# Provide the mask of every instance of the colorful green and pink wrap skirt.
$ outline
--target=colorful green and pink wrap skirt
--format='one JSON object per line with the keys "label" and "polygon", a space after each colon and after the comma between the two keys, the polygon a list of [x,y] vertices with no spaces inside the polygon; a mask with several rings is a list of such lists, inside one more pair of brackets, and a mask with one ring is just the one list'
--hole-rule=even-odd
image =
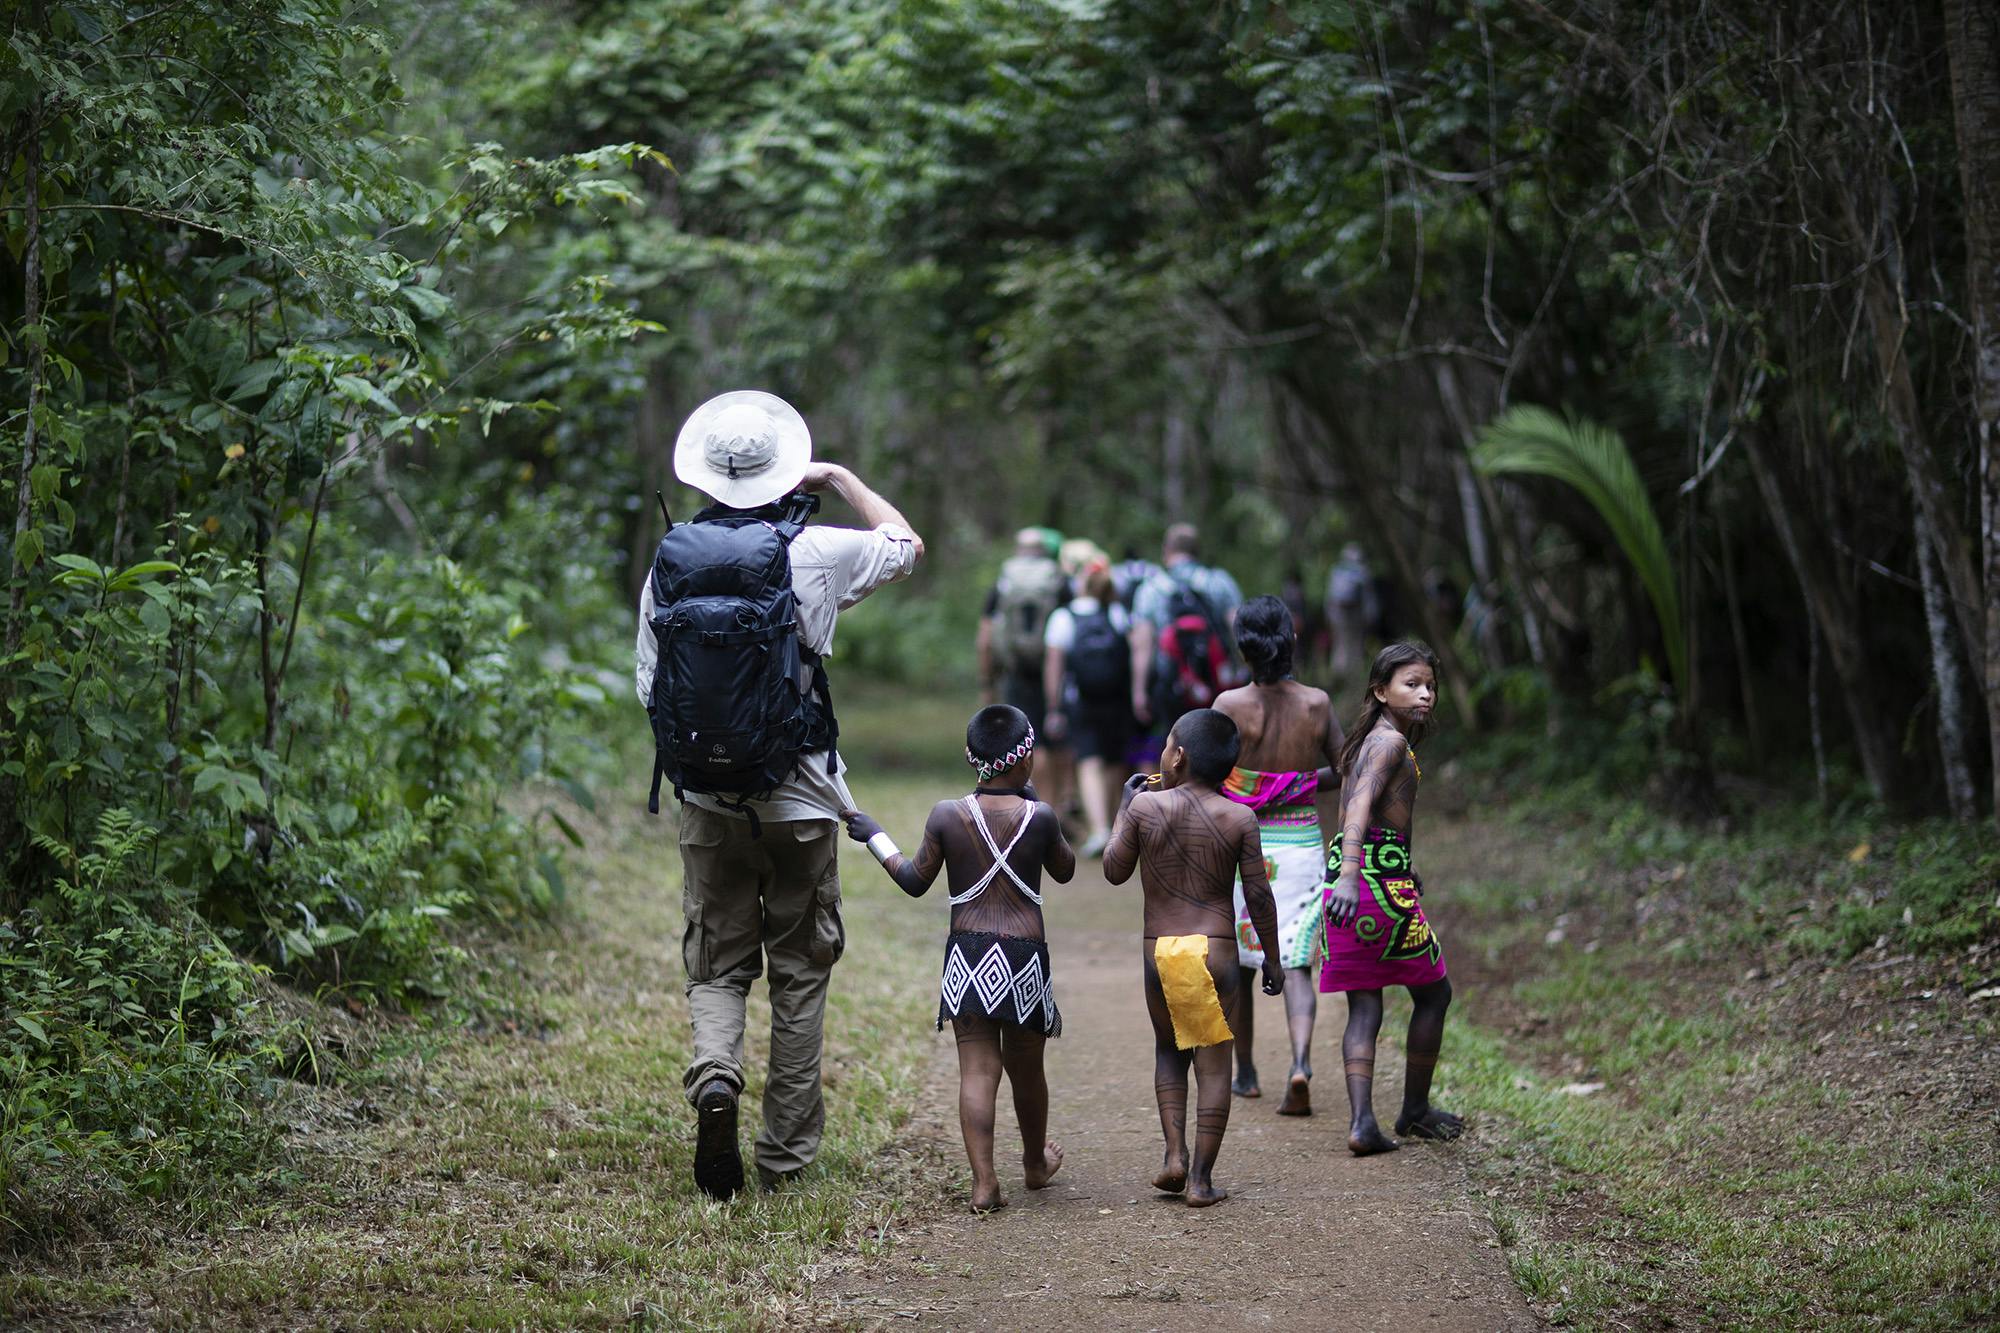
{"label": "colorful green and pink wrap skirt", "polygon": [[[1394,829],[1369,828],[1364,836],[1356,916],[1343,928],[1324,915],[1326,952],[1318,988],[1323,992],[1339,992],[1432,984],[1447,975],[1439,941],[1422,909],[1406,838]],[[1342,851],[1336,842],[1326,864],[1324,898],[1329,900],[1342,868]]]}
{"label": "colorful green and pink wrap skirt", "polygon": [[[1279,960],[1285,968],[1310,968],[1318,958],[1324,903],[1321,880],[1324,852],[1316,806],[1317,772],[1266,772],[1235,767],[1221,789],[1232,800],[1250,807],[1258,817],[1265,871],[1276,901]],[[1239,958],[1243,968],[1259,968],[1264,960],[1264,945],[1250,921],[1240,876],[1234,890]]]}

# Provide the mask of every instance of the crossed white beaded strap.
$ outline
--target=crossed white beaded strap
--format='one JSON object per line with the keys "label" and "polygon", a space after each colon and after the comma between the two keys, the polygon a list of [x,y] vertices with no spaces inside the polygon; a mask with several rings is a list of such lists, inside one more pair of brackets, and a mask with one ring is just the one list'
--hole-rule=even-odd
{"label": "crossed white beaded strap", "polygon": [[974,767],[981,782],[987,781],[999,773],[1006,771],[1022,761],[1033,751],[1035,744],[1035,734],[1031,724],[1024,738],[1015,748],[991,760],[982,760],[975,756],[968,745],[965,752],[968,763]]}
{"label": "crossed white beaded strap", "polygon": [[964,801],[985,845],[994,858],[993,863],[976,883],[962,893],[949,896],[950,906],[960,905],[977,897],[1003,872],[1011,879],[1019,890],[1038,906],[1042,904],[1042,896],[1034,891],[1012,867],[1008,858],[1027,830],[1034,812],[1032,806],[1024,806],[1022,818],[1004,850],[999,847],[987,824],[976,795],[965,796]]}

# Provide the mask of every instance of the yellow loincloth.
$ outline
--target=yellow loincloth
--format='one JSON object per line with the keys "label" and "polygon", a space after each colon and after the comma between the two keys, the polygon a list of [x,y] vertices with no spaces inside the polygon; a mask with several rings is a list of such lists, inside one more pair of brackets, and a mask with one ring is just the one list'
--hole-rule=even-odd
{"label": "yellow loincloth", "polygon": [[1224,1015],[1208,965],[1208,939],[1204,934],[1156,938],[1154,958],[1163,995],[1170,1013],[1177,1046],[1182,1050],[1229,1041],[1234,1037]]}

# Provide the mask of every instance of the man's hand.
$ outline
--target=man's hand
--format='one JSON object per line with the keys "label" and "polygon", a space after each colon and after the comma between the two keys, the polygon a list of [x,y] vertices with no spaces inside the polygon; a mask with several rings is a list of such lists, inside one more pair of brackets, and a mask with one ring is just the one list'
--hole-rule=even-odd
{"label": "man's hand", "polygon": [[1145,689],[1135,688],[1132,695],[1131,705],[1135,718],[1144,726],[1150,726],[1153,720],[1153,713]]}
{"label": "man's hand", "polygon": [[1053,742],[1058,742],[1064,739],[1069,730],[1067,715],[1059,711],[1050,711],[1044,715],[1044,731],[1047,739]]}
{"label": "man's hand", "polygon": [[845,824],[849,837],[855,841],[865,844],[875,835],[883,832],[882,826],[873,818],[858,810],[849,809],[840,811],[840,817]]}
{"label": "man's hand", "polygon": [[1332,925],[1343,928],[1351,924],[1358,910],[1358,872],[1349,871],[1341,874],[1334,884],[1327,903],[1327,916]]}
{"label": "man's hand", "polygon": [[1130,804],[1137,795],[1148,789],[1152,775],[1140,773],[1129,777],[1123,785],[1120,806],[1121,811]]}
{"label": "man's hand", "polygon": [[1284,992],[1284,979],[1282,965],[1268,951],[1262,967],[1262,991],[1269,996],[1277,996]]}

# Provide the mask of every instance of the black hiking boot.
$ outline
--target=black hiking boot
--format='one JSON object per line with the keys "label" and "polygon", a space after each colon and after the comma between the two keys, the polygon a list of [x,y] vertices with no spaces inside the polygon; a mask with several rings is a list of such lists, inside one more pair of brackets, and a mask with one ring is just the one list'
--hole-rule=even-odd
{"label": "black hiking boot", "polygon": [[743,1188],[744,1172],[737,1140],[737,1092],[721,1079],[713,1079],[703,1087],[696,1099],[697,1135],[693,1164],[693,1173],[697,1188],[706,1195],[717,1200],[728,1200]]}

